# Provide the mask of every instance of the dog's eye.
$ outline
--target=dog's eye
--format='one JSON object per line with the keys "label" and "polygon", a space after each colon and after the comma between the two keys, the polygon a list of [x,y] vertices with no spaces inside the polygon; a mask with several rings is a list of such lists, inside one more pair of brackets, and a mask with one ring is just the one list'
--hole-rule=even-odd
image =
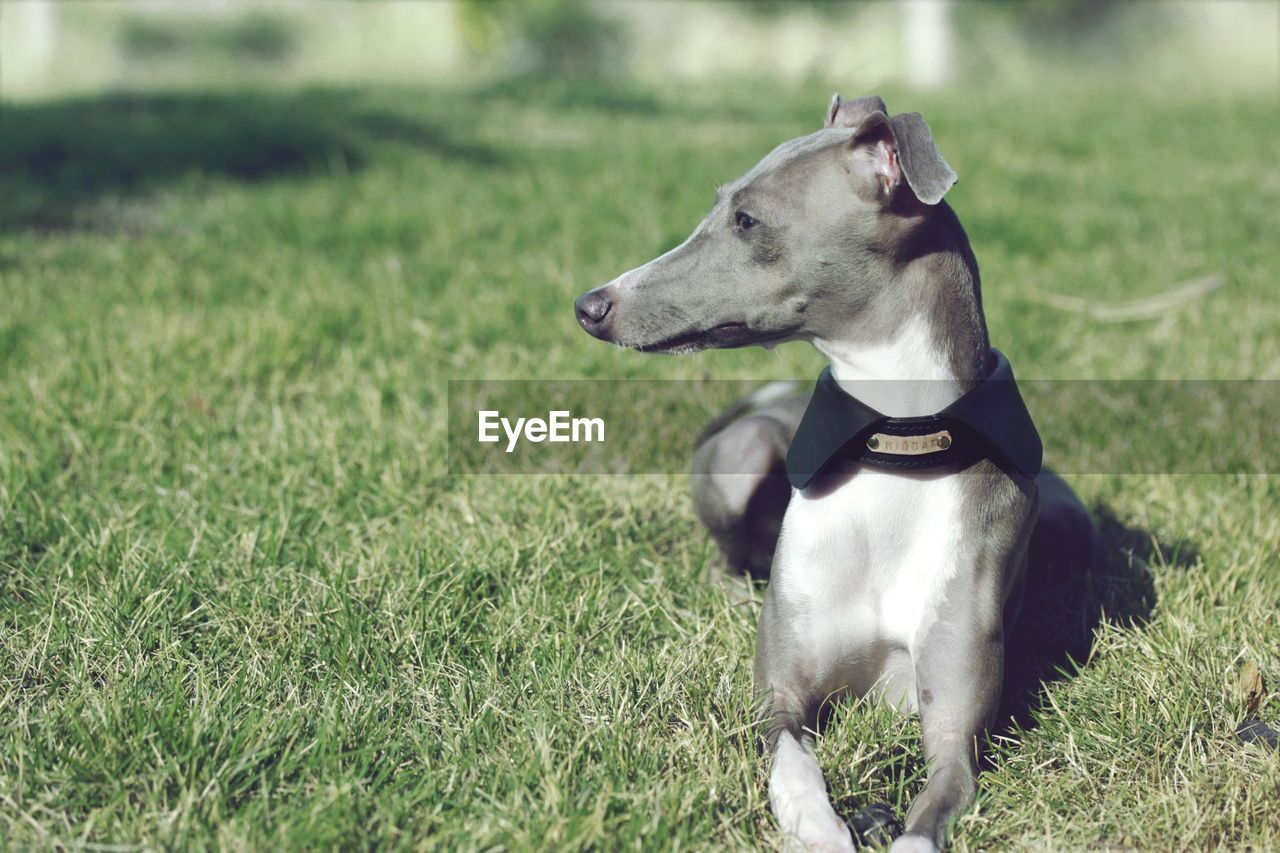
{"label": "dog's eye", "polygon": [[739,210],[735,215],[735,229],[742,232],[748,231],[758,224],[758,220],[743,211]]}

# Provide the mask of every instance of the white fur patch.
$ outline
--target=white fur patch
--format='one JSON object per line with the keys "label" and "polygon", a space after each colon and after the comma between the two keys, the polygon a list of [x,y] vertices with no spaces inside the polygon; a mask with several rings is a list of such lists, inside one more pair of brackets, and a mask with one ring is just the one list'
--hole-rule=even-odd
{"label": "white fur patch", "polygon": [[[932,622],[945,587],[958,568],[954,558],[960,525],[959,478],[928,476],[863,467],[833,492],[816,498],[797,492],[787,510],[772,580],[780,606],[808,631],[819,658],[813,662],[820,682],[838,684],[845,680],[842,670],[877,639],[912,652],[923,628]],[[893,690],[907,694],[884,697],[895,705],[915,710],[914,673],[902,672]]]}
{"label": "white fur patch", "polygon": [[873,345],[814,341],[815,346],[831,360],[832,374],[844,389],[884,415],[908,417],[934,414],[959,398],[961,390],[943,351],[935,345],[932,332],[925,317],[915,315],[906,321],[890,342]]}
{"label": "white fur patch", "polygon": [[770,803],[780,829],[787,839],[786,849],[797,848],[812,851],[853,851],[854,847],[848,827],[835,813],[830,803],[821,771],[813,754],[786,731],[780,735],[774,755],[769,784]]}

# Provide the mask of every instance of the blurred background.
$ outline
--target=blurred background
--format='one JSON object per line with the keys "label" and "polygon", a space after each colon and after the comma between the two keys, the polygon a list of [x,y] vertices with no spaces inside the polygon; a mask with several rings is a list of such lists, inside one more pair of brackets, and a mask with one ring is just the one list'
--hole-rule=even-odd
{"label": "blurred background", "polygon": [[844,3],[767,0],[632,2],[625,0],[531,0],[517,4],[476,0],[121,0],[3,0],[0,89],[5,97],[35,97],[114,88],[253,83],[275,85],[330,81],[457,81],[504,74],[633,77],[644,81],[695,80],[733,75],[791,80],[844,78],[872,88],[894,82],[926,87],[971,83],[1035,85],[1056,75],[1087,73],[1181,86],[1270,88],[1280,76],[1280,5],[1264,0],[1039,0],[988,2],[949,0]]}

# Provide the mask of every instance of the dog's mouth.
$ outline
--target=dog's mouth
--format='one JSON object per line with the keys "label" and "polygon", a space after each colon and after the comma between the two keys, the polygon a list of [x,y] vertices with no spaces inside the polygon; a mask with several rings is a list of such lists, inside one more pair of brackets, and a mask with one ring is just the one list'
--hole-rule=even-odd
{"label": "dog's mouth", "polygon": [[726,349],[757,345],[769,345],[783,342],[792,336],[792,331],[765,333],[753,330],[745,322],[733,321],[716,325],[710,329],[683,333],[654,343],[629,345],[632,349],[647,353],[685,354],[711,348]]}

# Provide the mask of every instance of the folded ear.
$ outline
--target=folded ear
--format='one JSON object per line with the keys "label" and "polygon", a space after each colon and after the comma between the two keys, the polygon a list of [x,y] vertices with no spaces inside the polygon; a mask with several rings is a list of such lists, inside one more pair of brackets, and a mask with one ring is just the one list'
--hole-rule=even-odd
{"label": "folded ear", "polygon": [[867,155],[880,193],[886,201],[892,198],[903,179],[920,202],[935,206],[959,178],[942,157],[924,120],[918,113],[904,114],[890,118],[878,111],[867,115],[854,132],[850,145],[852,149]]}
{"label": "folded ear", "polygon": [[939,203],[947,192],[958,180],[958,176],[944,159],[935,142],[929,128],[920,113],[906,113],[892,117],[889,121],[896,139],[898,155],[902,170],[911,189],[922,202],[931,205]]}
{"label": "folded ear", "polygon": [[870,96],[847,101],[842,100],[839,93],[834,93],[829,104],[823,128],[842,127],[854,128],[858,126],[870,115],[877,112],[887,114],[887,108],[883,100],[877,96]]}

